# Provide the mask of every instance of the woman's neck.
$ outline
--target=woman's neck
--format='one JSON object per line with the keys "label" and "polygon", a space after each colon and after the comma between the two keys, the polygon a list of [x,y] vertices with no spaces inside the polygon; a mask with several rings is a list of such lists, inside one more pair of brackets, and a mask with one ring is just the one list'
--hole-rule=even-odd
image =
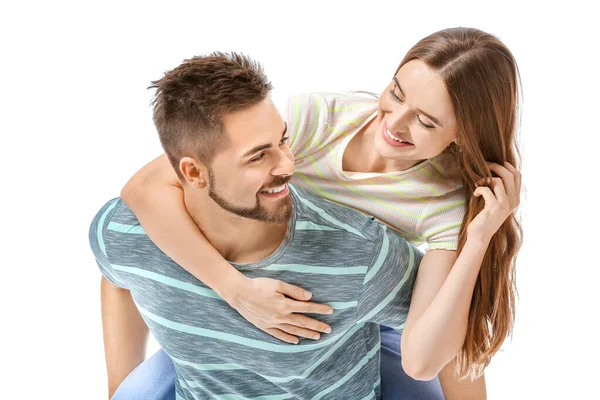
{"label": "woman's neck", "polygon": [[382,157],[377,151],[374,143],[375,137],[379,132],[381,125],[381,121],[378,115],[366,125],[351,139],[346,148],[343,155],[342,169],[347,172],[378,173],[386,173],[407,170],[421,161],[407,160],[395,160]]}

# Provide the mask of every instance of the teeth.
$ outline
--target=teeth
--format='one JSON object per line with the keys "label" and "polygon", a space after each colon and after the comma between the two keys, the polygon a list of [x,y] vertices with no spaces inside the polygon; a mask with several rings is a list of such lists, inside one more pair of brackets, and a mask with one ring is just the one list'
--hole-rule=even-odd
{"label": "teeth", "polygon": [[283,185],[272,189],[262,191],[265,193],[272,194],[273,194],[281,192],[286,188],[286,184]]}
{"label": "teeth", "polygon": [[409,143],[409,142],[402,140],[396,137],[392,134],[391,133],[388,129],[386,129],[386,133],[390,139],[391,139],[398,142],[405,143]]}

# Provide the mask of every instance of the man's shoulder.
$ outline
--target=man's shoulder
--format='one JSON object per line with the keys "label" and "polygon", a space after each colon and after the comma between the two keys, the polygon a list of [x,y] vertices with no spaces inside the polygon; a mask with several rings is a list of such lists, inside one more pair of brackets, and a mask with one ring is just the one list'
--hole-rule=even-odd
{"label": "man's shoulder", "polygon": [[334,230],[343,231],[371,242],[377,242],[382,232],[385,228],[378,220],[371,216],[341,204],[317,196],[303,188],[296,185],[289,184],[293,198],[297,201],[294,202],[296,219],[298,221],[309,222],[319,226],[326,226]]}
{"label": "man's shoulder", "polygon": [[137,218],[133,212],[121,198],[117,198],[115,208],[110,219],[109,228],[113,231],[124,233],[138,233],[145,234]]}
{"label": "man's shoulder", "polygon": [[131,210],[119,196],[106,202],[99,210],[94,218],[98,223],[102,223],[103,229],[109,229],[115,231],[134,230],[139,231],[142,229],[140,223]]}
{"label": "man's shoulder", "polygon": [[110,200],[103,205],[94,217],[90,226],[89,235],[90,243],[94,252],[101,251],[106,254],[106,247],[118,245],[123,235],[135,235],[139,237],[146,235],[139,222],[133,213],[121,198],[117,197]]}

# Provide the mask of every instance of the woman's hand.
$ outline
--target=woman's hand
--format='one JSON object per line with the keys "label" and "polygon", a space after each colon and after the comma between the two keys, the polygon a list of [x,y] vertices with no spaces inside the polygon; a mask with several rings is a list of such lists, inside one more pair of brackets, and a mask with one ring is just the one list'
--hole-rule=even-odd
{"label": "woman's hand", "polygon": [[476,186],[478,186],[474,192],[475,197],[483,196],[485,203],[484,209],[472,220],[467,229],[468,237],[475,236],[485,241],[489,241],[498,230],[504,222],[513,212],[518,206],[520,201],[521,181],[521,174],[510,164],[505,161],[504,166],[489,162],[488,167],[500,177],[493,177],[490,187],[482,186],[485,182],[484,180],[477,182]]}
{"label": "woman's hand", "polygon": [[333,313],[333,309],[327,305],[308,302],[312,294],[299,287],[278,280],[267,278],[245,278],[236,285],[235,294],[229,303],[234,308],[248,321],[265,332],[285,342],[296,344],[300,342],[297,336],[317,340],[321,337],[319,332],[331,333],[331,326],[298,313],[322,314],[328,315]]}

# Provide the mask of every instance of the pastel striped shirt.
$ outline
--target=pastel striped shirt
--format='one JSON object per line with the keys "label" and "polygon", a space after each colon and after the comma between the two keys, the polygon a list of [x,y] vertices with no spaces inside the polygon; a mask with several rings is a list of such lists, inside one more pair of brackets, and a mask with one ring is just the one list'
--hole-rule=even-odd
{"label": "pastel striped shirt", "polygon": [[458,236],[465,210],[465,193],[452,154],[446,152],[435,158],[424,161],[407,170],[388,173],[365,173],[345,172],[342,168],[342,157],[349,142],[377,113],[377,100],[374,96],[334,93],[312,93],[293,96],[288,101],[288,128],[291,137],[290,146],[296,158],[296,171],[293,179],[294,183],[322,197],[359,210],[373,216],[397,230],[408,240],[417,245],[427,243],[426,249],[457,249]]}
{"label": "pastel striped shirt", "polygon": [[137,308],[153,335],[175,365],[177,399],[262,400],[307,399],[380,399],[380,323],[402,331],[407,316],[413,284],[422,254],[394,231],[373,218],[313,195],[290,184],[293,211],[284,240],[275,252],[263,260],[250,264],[232,264],[249,278],[266,277],[301,286],[313,293],[312,301],[329,304],[335,311],[333,315],[314,316],[332,326],[332,334],[324,335],[319,341],[302,340],[297,346],[281,342],[250,324],[212,290],[165,255],[147,236],[132,212],[121,199],[113,199],[100,209],[91,225],[89,233],[90,244],[101,272],[113,284],[129,290]]}

